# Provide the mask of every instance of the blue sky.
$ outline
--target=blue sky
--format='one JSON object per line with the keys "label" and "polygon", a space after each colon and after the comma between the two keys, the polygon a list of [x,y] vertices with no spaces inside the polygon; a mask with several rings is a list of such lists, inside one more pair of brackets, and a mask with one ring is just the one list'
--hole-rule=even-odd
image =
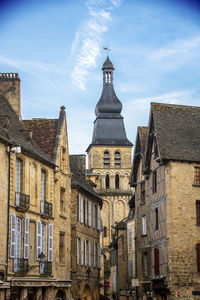
{"label": "blue sky", "polygon": [[123,114],[128,137],[134,144],[137,126],[148,124],[148,118],[150,103],[154,101],[168,103],[191,105],[200,105],[200,6],[199,1],[163,0],[53,0],[34,1],[30,0],[0,1],[0,72],[18,72],[21,79],[22,99],[22,119],[29,119],[38,117],[57,118],[60,106],[65,104],[68,126],[70,154],[84,153],[91,141],[92,136],[95,106],[100,97],[102,89],[102,73],[101,68],[107,54],[103,49],[104,45],[112,49],[109,55],[115,67],[114,78],[114,84],[116,93],[123,105],[122,116]]}

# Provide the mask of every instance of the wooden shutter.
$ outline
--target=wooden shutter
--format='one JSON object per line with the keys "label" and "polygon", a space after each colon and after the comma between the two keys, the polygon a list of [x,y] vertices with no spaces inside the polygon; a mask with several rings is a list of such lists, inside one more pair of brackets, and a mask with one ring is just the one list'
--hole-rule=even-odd
{"label": "wooden shutter", "polygon": [[85,241],[81,240],[81,265],[85,264],[84,263],[84,242]]}
{"label": "wooden shutter", "polygon": [[52,223],[48,225],[48,261],[52,261],[53,251],[53,225]]}
{"label": "wooden shutter", "polygon": [[154,250],[154,261],[155,275],[159,275],[160,274],[159,265],[159,251],[156,247]]}
{"label": "wooden shutter", "polygon": [[81,205],[81,223],[83,223],[83,198],[81,196],[81,201],[80,199]]}
{"label": "wooden shutter", "polygon": [[196,244],[197,256],[197,270],[200,274],[200,243],[198,243]]}
{"label": "wooden shutter", "polygon": [[85,200],[85,225],[89,224],[88,223],[87,216],[88,218],[87,214],[88,210],[88,202],[86,198]]}
{"label": "wooden shutter", "polygon": [[88,245],[89,255],[89,266],[91,266],[91,242],[90,240]]}
{"label": "wooden shutter", "polygon": [[41,229],[42,225],[41,223],[38,219],[37,221],[37,259],[41,252],[41,245],[42,231],[42,227]]}
{"label": "wooden shutter", "polygon": [[88,225],[91,226],[91,201],[88,201]]}
{"label": "wooden shutter", "polygon": [[10,248],[10,258],[14,258],[15,256],[16,250],[15,252],[16,248],[16,244],[15,242],[16,242],[15,238],[16,222],[16,215],[12,213],[11,214],[11,234],[10,241],[11,239]]}
{"label": "wooden shutter", "polygon": [[87,240],[85,240],[85,266],[87,266]]}
{"label": "wooden shutter", "polygon": [[100,230],[101,230],[101,224],[100,211],[100,207],[98,204],[97,209],[97,229]]}
{"label": "wooden shutter", "polygon": [[77,265],[79,265],[79,238],[77,238]]}
{"label": "wooden shutter", "polygon": [[95,214],[96,216],[95,210],[96,212],[96,208],[94,207],[96,207],[94,203],[93,206],[93,227],[95,230],[96,224],[96,217]]}
{"label": "wooden shutter", "polygon": [[29,249],[29,219],[30,218],[26,217],[24,223],[24,258],[27,259],[28,259]]}
{"label": "wooden shutter", "polygon": [[94,241],[93,249],[94,253],[92,254],[94,254],[93,259],[94,257],[94,267],[96,267],[96,244]]}

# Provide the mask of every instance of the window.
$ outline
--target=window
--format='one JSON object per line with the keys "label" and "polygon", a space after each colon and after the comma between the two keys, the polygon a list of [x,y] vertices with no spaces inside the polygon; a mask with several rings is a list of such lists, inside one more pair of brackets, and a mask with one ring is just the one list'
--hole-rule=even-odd
{"label": "window", "polygon": [[65,251],[64,246],[64,240],[65,234],[64,232],[60,232],[59,235],[59,260],[60,262],[64,262],[64,257],[65,255],[64,252],[65,254],[64,249]]}
{"label": "window", "polygon": [[129,250],[132,250],[132,229],[130,226],[128,229],[128,242]]}
{"label": "window", "polygon": [[200,225],[200,200],[196,200],[196,224],[199,225]]}
{"label": "window", "polygon": [[115,152],[115,165],[116,167],[120,167],[121,165],[121,159],[120,152],[116,151],[118,152]]}
{"label": "window", "polygon": [[104,154],[104,167],[109,167],[110,165],[110,155],[108,151],[105,151]]}
{"label": "window", "polygon": [[146,277],[147,276],[149,275],[148,260],[148,253],[146,252],[144,252],[142,257],[143,261],[143,273]]}
{"label": "window", "polygon": [[194,184],[200,184],[200,167],[195,167],[194,170],[195,168],[194,173]]}
{"label": "window", "polygon": [[152,173],[152,193],[156,193],[157,191],[157,170],[154,170]]}
{"label": "window", "polygon": [[60,209],[61,213],[66,211],[65,208],[65,189],[61,187],[60,190]]}
{"label": "window", "polygon": [[109,189],[110,183],[109,184],[110,179],[109,181],[109,175],[107,174],[105,179],[106,189]]}
{"label": "window", "polygon": [[115,179],[115,188],[118,189],[119,189],[119,176],[120,175],[116,174]]}
{"label": "window", "polygon": [[91,215],[92,211],[91,213],[92,204],[91,201],[88,201],[88,226],[91,226]]}
{"label": "window", "polygon": [[107,227],[104,227],[103,229],[103,233],[104,237],[107,237]]}
{"label": "window", "polygon": [[42,221],[37,220],[37,260],[41,252],[43,252],[44,255],[45,253],[45,237],[46,225],[42,223],[40,222]]}
{"label": "window", "polygon": [[83,201],[83,199],[80,195],[80,203],[79,201],[80,209],[80,222],[83,223],[84,215]]}
{"label": "window", "polygon": [[28,259],[29,245],[29,218],[27,217],[25,217],[24,224],[24,258],[27,259]]}
{"label": "window", "polygon": [[96,251],[97,245],[94,241],[93,248],[93,256],[94,262],[93,260],[94,266],[95,268],[96,266]]}
{"label": "window", "polygon": [[198,243],[196,244],[197,258],[197,270],[200,274],[200,243]]}
{"label": "window", "polygon": [[22,231],[21,226],[21,218],[17,217],[16,216],[16,221],[15,238],[15,252],[16,250],[14,257],[15,257],[14,262],[14,272],[16,272],[20,271],[20,269],[19,260],[17,259],[21,258],[21,229]]}
{"label": "window", "polygon": [[146,233],[146,216],[145,215],[141,217],[143,218],[141,219],[142,221],[142,235],[146,235],[147,231]]}
{"label": "window", "polygon": [[40,209],[41,213],[44,213],[44,206],[46,190],[46,173],[43,169],[41,172],[41,196]]}
{"label": "window", "polygon": [[49,224],[48,227],[48,261],[52,261],[53,257],[53,224]]}
{"label": "window", "polygon": [[87,251],[88,246],[88,242],[89,241],[85,240],[85,266],[87,266],[87,264],[88,262],[87,263],[88,250]]}
{"label": "window", "polygon": [[98,245],[98,267],[100,270],[101,266],[101,248],[99,243]]}
{"label": "window", "polygon": [[80,240],[77,236],[77,265],[79,265],[79,246]]}
{"label": "window", "polygon": [[160,273],[159,258],[159,251],[156,247],[154,250],[154,269],[155,275],[159,275]]}
{"label": "window", "polygon": [[22,162],[21,160],[17,158],[16,161],[16,206],[19,206],[20,204],[20,193],[22,190],[22,165],[23,167]]}
{"label": "window", "polygon": [[91,241],[89,241],[88,245],[89,257],[89,261],[88,262],[90,267],[91,265]]}
{"label": "window", "polygon": [[93,204],[93,227],[95,230],[96,226],[96,206],[97,205]]}
{"label": "window", "polygon": [[140,192],[141,204],[144,204],[145,202],[145,181],[143,181],[142,183],[141,181],[140,188]]}
{"label": "window", "polygon": [[81,266],[83,266],[84,262],[84,242],[85,241],[81,240]]}
{"label": "window", "polygon": [[159,226],[158,219],[158,208],[155,208],[154,212],[155,216],[155,230],[158,230]]}
{"label": "window", "polygon": [[83,215],[85,215],[84,220],[85,218],[85,222],[84,222],[86,226],[88,223],[88,202],[86,198],[84,201],[84,210],[85,214]]}
{"label": "window", "polygon": [[97,209],[97,230],[101,230],[101,222],[100,211],[100,207],[98,204]]}

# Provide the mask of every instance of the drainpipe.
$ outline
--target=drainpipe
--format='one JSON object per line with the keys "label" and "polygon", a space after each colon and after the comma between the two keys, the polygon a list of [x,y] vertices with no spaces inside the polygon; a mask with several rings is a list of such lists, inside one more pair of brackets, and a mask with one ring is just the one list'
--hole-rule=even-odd
{"label": "drainpipe", "polygon": [[[10,205],[10,147],[8,147],[8,194],[7,211],[7,233],[6,250],[6,276],[5,280],[7,283],[8,271],[8,251],[9,235],[9,221]],[[4,294],[4,299],[6,300],[6,288]]]}

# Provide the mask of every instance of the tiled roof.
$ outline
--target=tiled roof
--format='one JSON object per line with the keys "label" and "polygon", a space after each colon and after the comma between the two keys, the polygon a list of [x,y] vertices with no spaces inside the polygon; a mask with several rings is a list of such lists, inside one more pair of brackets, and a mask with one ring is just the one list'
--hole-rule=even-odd
{"label": "tiled roof", "polygon": [[32,138],[31,135],[30,131],[25,127],[22,121],[20,121],[16,113],[12,108],[7,100],[2,96],[0,96],[0,138],[7,141],[15,146],[21,146],[22,152],[26,152],[31,154],[36,157],[48,163],[53,164],[52,160],[51,160],[35,142]]}
{"label": "tiled roof", "polygon": [[35,141],[44,152],[50,157],[52,157],[54,149],[56,133],[58,120],[56,119],[33,119],[31,120],[23,120],[25,126],[33,132],[33,138]]}
{"label": "tiled roof", "polygon": [[200,107],[177,105],[154,103],[152,103],[151,108],[151,118],[154,125],[157,143],[160,154],[161,160],[176,160],[187,161],[200,162]]}
{"label": "tiled roof", "polygon": [[86,179],[85,170],[84,165],[82,168],[81,165],[83,162],[83,155],[70,155],[70,167],[72,175],[72,187],[74,186],[78,186],[87,192],[91,194],[95,197],[102,201],[101,197],[93,190],[91,185]]}

